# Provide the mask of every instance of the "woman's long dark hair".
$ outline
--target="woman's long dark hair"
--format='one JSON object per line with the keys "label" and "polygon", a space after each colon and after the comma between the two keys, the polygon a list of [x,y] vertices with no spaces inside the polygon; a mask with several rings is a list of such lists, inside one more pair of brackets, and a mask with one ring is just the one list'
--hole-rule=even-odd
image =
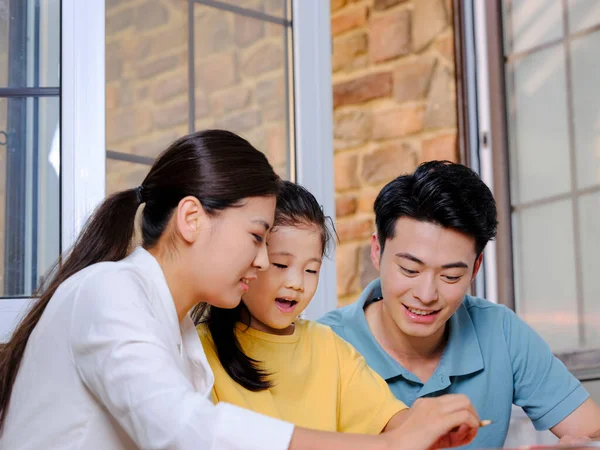
{"label": "woman's long dark hair", "polygon": [[209,214],[215,214],[222,209],[239,205],[243,198],[276,195],[279,187],[279,179],[264,155],[253,147],[250,143],[233,133],[222,130],[210,130],[191,134],[177,140],[157,158],[140,187],[119,192],[107,198],[97,209],[88,221],[71,250],[54,269],[50,278],[37,294],[39,298],[28,312],[0,354],[0,430],[4,423],[13,387],[29,337],[59,286],[72,275],[93,264],[105,261],[117,261],[126,257],[131,250],[136,212],[141,203],[145,203],[142,215],[142,243],[145,248],[151,248],[156,245],[181,199],[187,196],[195,196]]}
{"label": "woman's long dark hair", "polygon": [[[262,363],[245,354],[239,342],[235,331],[237,323],[241,321],[243,312],[246,307],[243,302],[234,309],[224,309],[204,304],[196,306],[192,312],[192,318],[196,324],[201,323],[206,323],[214,343],[219,360],[224,369],[233,380],[247,389],[253,391],[259,391],[268,389],[273,386],[269,378],[269,372],[262,367]],[[322,256],[327,255],[331,244],[336,233],[334,225],[331,219],[325,215],[316,199],[310,192],[300,185],[287,181],[282,181],[278,196],[273,230],[279,226],[316,226],[321,230]]]}

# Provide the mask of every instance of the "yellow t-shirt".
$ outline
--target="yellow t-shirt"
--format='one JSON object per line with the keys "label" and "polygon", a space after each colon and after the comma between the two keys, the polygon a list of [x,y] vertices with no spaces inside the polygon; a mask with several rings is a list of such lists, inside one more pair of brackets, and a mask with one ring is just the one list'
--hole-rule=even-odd
{"label": "yellow t-shirt", "polygon": [[274,384],[273,388],[257,392],[250,391],[233,381],[220,364],[207,325],[198,325],[198,332],[215,377],[215,382],[212,393],[214,402],[223,401],[304,427],[321,430],[370,434],[379,434],[394,415],[407,407],[395,397],[383,379],[367,365],[365,360],[352,346],[334,333],[330,328],[312,321],[297,320],[294,333],[286,336],[273,335],[237,324],[236,333],[245,353],[252,358],[262,362],[262,367],[271,374],[270,379]]}

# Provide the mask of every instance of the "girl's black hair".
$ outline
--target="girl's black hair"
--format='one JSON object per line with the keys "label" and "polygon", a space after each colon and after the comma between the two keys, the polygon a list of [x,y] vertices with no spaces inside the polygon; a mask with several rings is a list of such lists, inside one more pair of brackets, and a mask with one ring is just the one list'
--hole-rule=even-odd
{"label": "girl's black hair", "polygon": [[[236,336],[236,324],[241,321],[242,310],[247,307],[241,302],[235,309],[223,309],[205,304],[197,306],[192,312],[192,317],[195,323],[205,323],[213,340],[220,363],[233,380],[247,389],[253,391],[259,391],[269,389],[273,385],[269,378],[269,372],[263,368],[261,362],[251,358],[245,354]],[[321,207],[314,196],[301,185],[287,181],[282,181],[278,193],[273,231],[279,226],[316,226],[321,230],[322,256],[328,256],[330,248],[336,236],[335,228],[332,219],[325,215]]]}

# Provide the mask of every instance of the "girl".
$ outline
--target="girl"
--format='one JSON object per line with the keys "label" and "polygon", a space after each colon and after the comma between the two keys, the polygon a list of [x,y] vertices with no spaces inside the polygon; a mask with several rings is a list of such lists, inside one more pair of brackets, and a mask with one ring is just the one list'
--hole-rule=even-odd
{"label": "girl", "polygon": [[[358,448],[370,449],[400,448],[402,430],[386,439],[358,439],[348,435],[313,432],[227,404],[214,405],[208,400],[214,379],[187,310],[203,300],[221,308],[236,308],[251,279],[268,267],[265,239],[272,222],[279,181],[263,154],[236,135],[222,130],[194,133],[175,142],[156,161],[140,187],[115,194],[102,203],[86,225],[69,255],[65,257],[0,355],[0,449],[265,449]],[[130,253],[136,210],[144,204],[141,222],[142,245]],[[440,435],[450,426],[473,423],[476,415],[467,413],[459,423],[439,423]]]}
{"label": "girl", "polygon": [[[202,305],[194,310],[193,317],[199,324],[197,328],[215,377],[213,402],[224,401],[309,428],[333,431],[374,434],[395,429],[406,419],[405,405],[396,399],[383,379],[367,366],[365,361],[352,346],[341,339],[329,327],[297,318],[310,302],[317,288],[321,263],[334,234],[314,196],[300,185],[284,181],[278,195],[274,226],[268,238],[269,268],[253,281],[238,307],[230,309]],[[405,448],[417,448],[404,441]]]}

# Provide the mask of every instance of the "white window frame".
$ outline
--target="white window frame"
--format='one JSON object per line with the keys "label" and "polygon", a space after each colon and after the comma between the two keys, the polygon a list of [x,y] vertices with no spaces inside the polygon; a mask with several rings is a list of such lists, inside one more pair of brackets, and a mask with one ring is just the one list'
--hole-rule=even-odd
{"label": "white window frame", "polygon": [[[105,0],[62,0],[61,9],[61,123],[60,127],[61,147],[60,176],[61,190],[61,252],[66,252],[74,242],[86,219],[105,195],[105,79],[104,74],[105,30]],[[5,341],[32,302],[33,298],[2,298],[0,302],[0,341]]]}
{"label": "white window frame", "polygon": [[[61,162],[61,252],[67,252],[74,242],[86,220],[105,196],[106,149],[105,138],[105,0],[62,0],[61,13]],[[322,204],[325,212],[335,221],[335,208],[333,178],[333,153],[330,12],[328,3],[321,0],[292,0],[293,22],[293,53],[296,180],[312,191]],[[337,306],[335,254],[323,263],[319,287],[315,298],[306,310],[306,317],[314,319]],[[32,302],[32,298],[0,299],[0,341],[6,338]]]}
{"label": "white window frame", "polygon": [[[293,0],[293,37],[295,104],[296,181],[311,191],[322,204],[324,212],[335,222],[335,207],[333,173],[333,120],[331,56],[330,3],[322,0]],[[337,290],[335,253],[325,259],[321,271],[319,285],[316,295],[305,311],[306,318],[316,319],[337,306]]]}

